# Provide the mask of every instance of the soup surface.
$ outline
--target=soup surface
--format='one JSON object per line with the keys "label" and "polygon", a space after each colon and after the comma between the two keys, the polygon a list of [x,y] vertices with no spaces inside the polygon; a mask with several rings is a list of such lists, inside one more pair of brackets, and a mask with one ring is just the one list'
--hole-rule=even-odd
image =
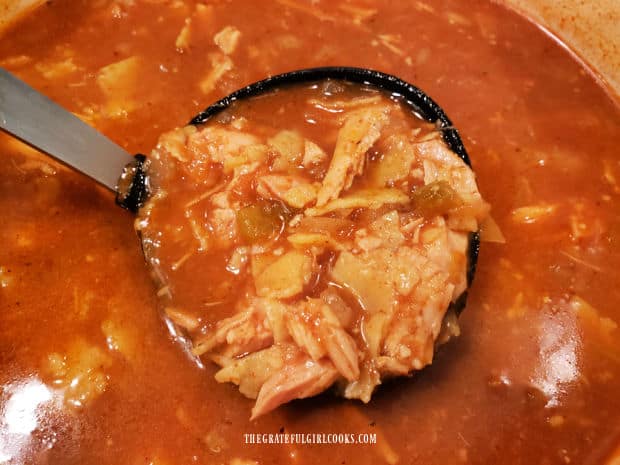
{"label": "soup surface", "polygon": [[[476,172],[478,185],[504,235],[505,243],[484,243],[467,306],[459,321],[462,335],[439,350],[432,365],[410,378],[381,385],[368,405],[327,395],[291,403],[250,422],[247,416],[254,401],[241,397],[234,386],[214,382],[215,366],[195,364],[169,332],[159,312],[156,295],[133,226],[134,217],[114,206],[112,194],[4,135],[0,138],[0,237],[0,462],[66,464],[309,463],[494,463],[517,464],[608,463],[620,436],[620,347],[617,324],[620,320],[620,227],[617,203],[620,197],[619,111],[613,100],[564,48],[524,19],[488,1],[308,2],[299,0],[195,2],[59,0],[48,2],[1,38],[0,64],[104,132],[131,152],[150,153],[161,133],[186,124],[196,113],[234,89],[269,75],[297,68],[331,65],[368,67],[398,75],[422,88],[441,104],[460,131]],[[309,433],[337,434],[357,444],[321,444]],[[302,434],[284,444],[263,444],[266,434]]]}

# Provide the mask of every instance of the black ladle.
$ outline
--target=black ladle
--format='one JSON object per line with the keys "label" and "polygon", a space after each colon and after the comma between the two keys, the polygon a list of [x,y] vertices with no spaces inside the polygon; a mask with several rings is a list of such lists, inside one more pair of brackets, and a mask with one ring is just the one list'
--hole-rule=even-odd
{"label": "black ladle", "polygon": [[[149,196],[149,188],[146,158],[142,153],[132,156],[117,145],[70,113],[0,67],[0,127],[23,141],[96,180],[116,193],[116,201],[120,206],[136,213]],[[398,77],[370,69],[349,67],[322,67],[287,72],[251,84],[236,91],[216,102],[194,117],[189,124],[201,125],[236,101],[256,96],[288,85],[332,79],[374,86],[400,98],[414,113],[429,122],[435,123],[448,147],[454,152],[470,167],[471,162],[458,133],[441,107],[423,91]],[[471,233],[469,243],[467,279],[470,286],[474,276],[479,248],[479,233]],[[464,308],[466,296],[466,291],[453,306],[457,313]]]}

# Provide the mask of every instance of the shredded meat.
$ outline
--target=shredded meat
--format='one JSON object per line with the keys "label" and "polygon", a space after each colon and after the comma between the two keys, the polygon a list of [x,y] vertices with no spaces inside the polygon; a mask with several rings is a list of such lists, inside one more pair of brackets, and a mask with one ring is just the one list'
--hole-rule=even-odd
{"label": "shredded meat", "polygon": [[[478,230],[489,209],[478,191],[473,171],[449,149],[432,126],[403,111],[401,105],[377,93],[354,96],[348,104],[342,95],[333,100],[321,95],[307,99],[318,110],[330,113],[336,131],[332,158],[321,141],[307,139],[299,130],[254,128],[238,106],[242,118],[177,130],[163,136],[151,159],[156,192],[136,223],[145,241],[158,242],[160,231],[175,231],[172,249],[149,247],[161,276],[167,276],[166,308],[173,308],[175,321],[188,321],[195,354],[209,358],[220,366],[216,381],[235,383],[243,395],[256,399],[252,419],[292,400],[312,396],[334,386],[342,396],[367,402],[384,378],[407,375],[431,363],[436,344],[460,332],[453,311],[446,330],[445,313],[467,288],[466,274],[469,233]],[[233,275],[236,284],[228,289],[218,317],[210,320],[208,306],[199,319],[185,317],[175,298],[175,284],[183,284],[166,268],[169,256],[177,257],[185,239],[198,248],[196,252],[215,260],[224,250],[227,256],[220,274],[223,284]],[[195,274],[187,270],[184,278],[198,283],[191,289],[200,298],[213,283],[197,281]],[[174,203],[189,206],[183,215],[172,216]]]}
{"label": "shredded meat", "polygon": [[351,186],[354,178],[363,172],[367,152],[378,139],[382,128],[388,121],[389,110],[385,107],[371,107],[354,111],[348,115],[338,136],[334,153],[317,198],[317,206],[324,206],[328,201],[338,198],[341,192]]}
{"label": "shredded meat", "polygon": [[264,414],[283,404],[295,399],[300,399],[313,396],[329,388],[338,377],[338,372],[329,361],[314,361],[300,355],[296,360],[287,360],[283,368],[270,377],[262,386],[257,397],[256,403],[252,411],[252,419]]}

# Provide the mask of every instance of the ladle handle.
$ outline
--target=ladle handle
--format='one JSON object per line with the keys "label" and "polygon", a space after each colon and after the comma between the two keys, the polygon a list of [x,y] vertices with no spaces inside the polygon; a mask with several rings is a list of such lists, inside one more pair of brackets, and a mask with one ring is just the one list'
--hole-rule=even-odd
{"label": "ladle handle", "polygon": [[116,191],[119,178],[126,165],[134,162],[134,157],[102,134],[28,85],[0,67],[0,128],[32,146],[85,174],[109,189]]}

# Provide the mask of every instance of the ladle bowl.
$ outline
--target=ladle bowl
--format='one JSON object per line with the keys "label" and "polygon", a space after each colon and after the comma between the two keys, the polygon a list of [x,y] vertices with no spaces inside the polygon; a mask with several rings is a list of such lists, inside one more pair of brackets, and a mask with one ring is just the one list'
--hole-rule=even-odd
{"label": "ladle bowl", "polygon": [[[116,192],[116,201],[119,206],[136,213],[149,197],[148,158],[140,153],[132,157],[104,136],[0,67],[0,127],[27,143],[91,177]],[[200,126],[238,100],[259,96],[285,86],[331,79],[351,82],[375,87],[400,99],[416,116],[435,124],[447,146],[471,168],[471,162],[457,130],[441,107],[421,89],[395,76],[371,69],[351,67],[320,67],[292,71],[272,76],[239,89],[214,103],[194,117],[188,124]],[[479,248],[479,233],[471,233],[469,239],[467,277],[468,285],[471,285],[475,272]],[[464,308],[466,296],[465,291],[453,306],[457,314]],[[110,181],[110,172],[114,173],[115,164],[123,163],[116,169],[120,176],[116,182]],[[118,157],[112,157],[111,151],[117,152]]]}

